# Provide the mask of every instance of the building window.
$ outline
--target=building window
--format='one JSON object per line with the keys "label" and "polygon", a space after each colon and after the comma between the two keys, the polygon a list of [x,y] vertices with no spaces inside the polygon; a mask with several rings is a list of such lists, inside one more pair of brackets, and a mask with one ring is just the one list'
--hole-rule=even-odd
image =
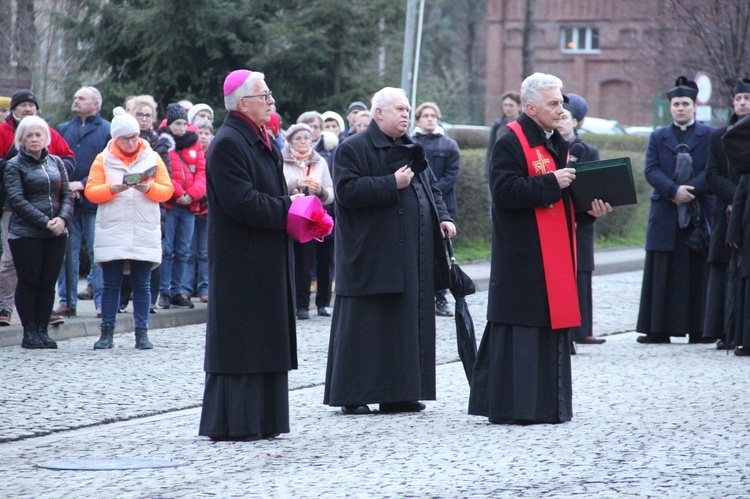
{"label": "building window", "polygon": [[568,53],[600,53],[599,42],[599,34],[597,28],[574,27],[563,27],[561,31],[561,52]]}

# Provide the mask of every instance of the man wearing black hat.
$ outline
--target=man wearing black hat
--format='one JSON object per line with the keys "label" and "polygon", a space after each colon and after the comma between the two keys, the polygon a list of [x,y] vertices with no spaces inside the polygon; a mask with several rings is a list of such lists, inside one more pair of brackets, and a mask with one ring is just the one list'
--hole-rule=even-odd
{"label": "man wearing black hat", "polygon": [[345,118],[347,121],[347,127],[343,133],[345,137],[348,137],[355,134],[356,132],[354,129],[354,124],[356,117],[359,112],[368,110],[367,106],[362,102],[358,101],[354,101],[348,106]]}
{"label": "man wearing black hat", "polygon": [[[4,172],[6,161],[17,155],[17,151],[14,144],[15,132],[19,122],[26,116],[32,116],[38,114],[39,104],[37,98],[30,90],[23,89],[15,92],[11,98],[10,108],[11,112],[0,126],[0,180]],[[2,223],[2,234],[3,254],[0,258],[0,326],[6,326],[10,324],[11,313],[14,306],[14,296],[17,279],[15,269],[7,241],[10,211],[5,202],[4,190],[0,188],[0,206],[3,206]],[[50,138],[49,153],[59,156],[65,165],[68,175],[72,173],[75,167],[74,153],[58,132],[50,128]],[[64,322],[64,318],[53,313],[50,318],[50,324],[59,324]]]}
{"label": "man wearing black hat", "polygon": [[[734,328],[729,323],[725,329],[725,316],[726,294],[728,283],[727,269],[732,255],[730,247],[726,244],[727,228],[735,194],[740,177],[738,173],[729,167],[727,156],[721,137],[726,133],[728,125],[714,130],[710,135],[706,173],[706,182],[710,192],[716,196],[713,216],[711,222],[711,234],[708,258],[708,279],[703,337],[709,340],[718,339],[717,347],[721,349],[730,348],[732,341],[724,336]],[[728,124],[732,125],[742,118],[750,114],[750,79],[745,78],[737,81],[733,88],[733,114]]]}
{"label": "man wearing black hat", "polygon": [[637,338],[638,343],[670,343],[670,336],[688,336],[691,343],[702,342],[702,336],[707,268],[706,250],[693,242],[703,243],[706,226],[711,215],[712,199],[706,184],[705,169],[710,133],[715,129],[695,121],[697,85],[682,75],[667,94],[673,119],[673,124],[657,129],[650,137],[646,155],[645,172],[647,181],[654,187],[647,226],[645,263],[639,313],[636,330],[646,335]]}

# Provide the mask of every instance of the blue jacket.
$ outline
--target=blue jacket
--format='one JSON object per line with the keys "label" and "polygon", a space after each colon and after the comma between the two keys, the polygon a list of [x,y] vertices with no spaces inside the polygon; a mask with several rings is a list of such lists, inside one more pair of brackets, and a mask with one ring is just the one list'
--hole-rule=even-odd
{"label": "blue jacket", "polygon": [[[57,130],[66,141],[75,154],[76,160],[76,168],[70,176],[70,182],[79,181],[86,185],[90,168],[96,156],[105,149],[110,139],[110,122],[104,119],[98,114],[88,117],[83,122],[78,116],[69,121],[58,125]],[[87,200],[81,191],[81,197],[76,204],[76,209],[95,212],[98,206]]]}
{"label": "blue jacket", "polygon": [[[650,197],[651,202],[646,235],[646,251],[674,251],[677,227],[677,205],[672,201],[679,186],[673,179],[675,171],[678,142],[672,124],[655,130],[650,137],[647,149],[645,164],[645,177],[654,190]],[[695,188],[692,192],[700,203],[706,220],[711,220],[713,198],[707,188],[704,169],[706,164],[710,134],[715,128],[696,122],[695,127],[686,144],[692,157],[694,177],[685,184]]]}
{"label": "blue jacket", "polygon": [[443,129],[439,128],[433,133],[426,134],[418,128],[414,131],[413,140],[424,147],[429,166],[437,180],[436,185],[441,192],[449,214],[454,218],[458,215],[457,205],[454,188],[459,176],[460,164],[460,153],[456,141],[444,135]]}

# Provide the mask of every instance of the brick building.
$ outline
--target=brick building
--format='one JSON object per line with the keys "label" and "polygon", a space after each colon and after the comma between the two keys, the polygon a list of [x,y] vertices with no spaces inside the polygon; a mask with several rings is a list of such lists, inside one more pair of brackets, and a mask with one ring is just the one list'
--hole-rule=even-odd
{"label": "brick building", "polygon": [[[538,0],[535,17],[534,54],[533,70],[554,74],[563,80],[565,92],[578,93],[586,98],[590,106],[589,115],[616,120],[631,125],[651,124],[654,120],[654,96],[662,96],[678,74],[664,69],[662,48],[674,48],[678,41],[665,35],[666,31],[662,25],[665,1],[617,0]],[[500,95],[507,90],[517,90],[522,80],[522,53],[526,3],[516,0],[487,0],[487,44],[485,121],[488,125],[501,114]],[[685,69],[684,74],[694,76]]]}

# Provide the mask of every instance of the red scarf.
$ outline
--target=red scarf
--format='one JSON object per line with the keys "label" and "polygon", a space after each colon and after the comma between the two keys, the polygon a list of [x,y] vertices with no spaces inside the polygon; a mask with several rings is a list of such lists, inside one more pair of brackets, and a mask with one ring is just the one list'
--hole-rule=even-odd
{"label": "red scarf", "polygon": [[[562,199],[548,206],[534,208],[541,247],[550,315],[551,329],[563,329],[579,326],[581,322],[578,300],[575,261],[575,232],[573,232],[573,248],[571,249],[564,204]],[[548,149],[543,145],[531,147],[519,123],[515,121],[507,125],[518,138],[526,158],[529,176],[537,176],[556,171],[556,166],[553,158]],[[571,215],[574,211],[570,202]]]}
{"label": "red scarf", "polygon": [[272,150],[270,139],[266,130],[265,126],[260,126],[257,124],[244,114],[237,111],[231,111],[229,112],[245,121],[251,125],[256,131],[260,136],[267,147]]}

